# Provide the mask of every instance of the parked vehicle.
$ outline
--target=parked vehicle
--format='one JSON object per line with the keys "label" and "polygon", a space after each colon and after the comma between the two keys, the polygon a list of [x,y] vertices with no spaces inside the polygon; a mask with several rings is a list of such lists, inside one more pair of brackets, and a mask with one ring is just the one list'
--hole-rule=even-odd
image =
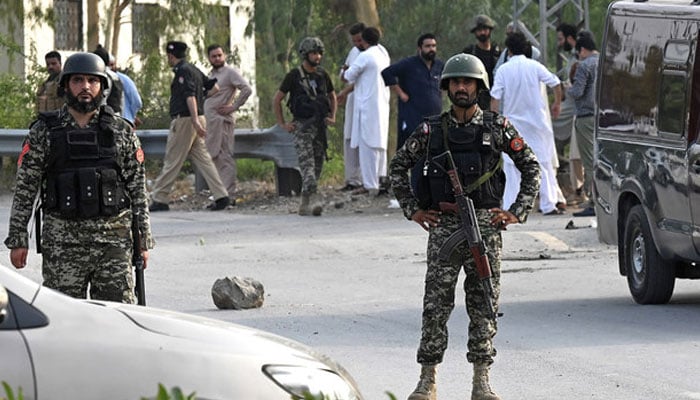
{"label": "parked vehicle", "polygon": [[618,245],[619,272],[626,276],[632,297],[640,304],[668,303],[672,295],[676,278],[700,279],[700,147],[698,132],[700,128],[700,59],[698,35],[700,31],[700,7],[685,0],[656,0],[652,1],[619,1],[609,5],[597,79],[597,95],[594,184],[599,237],[604,243]]}
{"label": "parked vehicle", "polygon": [[195,391],[197,399],[240,400],[278,400],[301,399],[307,392],[317,396],[322,392],[328,398],[346,400],[363,400],[351,376],[335,362],[294,341],[261,331],[202,317],[134,305],[74,299],[42,286],[22,276],[10,268],[0,265],[0,380],[8,383],[16,394],[20,387],[26,400],[57,399],[109,399],[131,400],[155,396],[159,383],[167,388],[180,387],[186,395]]}

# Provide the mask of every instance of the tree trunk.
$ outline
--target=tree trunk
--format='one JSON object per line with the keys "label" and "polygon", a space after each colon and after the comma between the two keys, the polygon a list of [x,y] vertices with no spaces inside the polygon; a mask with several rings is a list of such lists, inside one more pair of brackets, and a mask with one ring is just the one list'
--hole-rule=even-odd
{"label": "tree trunk", "polygon": [[88,52],[96,48],[99,41],[99,31],[100,21],[98,7],[98,0],[87,0],[87,46]]}
{"label": "tree trunk", "polygon": [[110,52],[116,59],[118,55],[119,47],[119,39],[121,27],[122,15],[124,11],[129,5],[133,0],[122,0],[117,6],[114,12],[113,23],[113,31]]}
{"label": "tree trunk", "polygon": [[369,26],[379,27],[380,22],[377,10],[376,0],[335,0],[332,4],[333,10],[349,17],[352,15],[357,22],[362,22]]}
{"label": "tree trunk", "polygon": [[380,27],[380,21],[379,16],[377,11],[377,7],[376,0],[351,0],[352,5],[357,21],[364,22],[367,26]]}

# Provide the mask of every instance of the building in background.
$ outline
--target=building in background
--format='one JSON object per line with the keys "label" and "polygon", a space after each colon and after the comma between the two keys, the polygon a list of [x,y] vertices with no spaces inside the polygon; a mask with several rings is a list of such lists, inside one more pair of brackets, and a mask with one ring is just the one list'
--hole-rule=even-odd
{"label": "building in background", "polygon": [[[116,57],[119,66],[131,66],[136,72],[141,68],[143,57],[155,47],[163,52],[166,41],[175,39],[187,42],[191,49],[188,55],[190,61],[205,71],[209,68],[206,55],[206,46],[212,43],[197,44],[195,38],[206,36],[210,29],[224,30],[228,32],[228,41],[220,44],[226,48],[228,54],[234,55],[233,65],[238,67],[253,88],[253,94],[242,111],[251,119],[253,127],[257,127],[258,98],[255,89],[255,34],[245,35],[254,7],[254,0],[233,0],[227,5],[220,5],[214,0],[200,0],[205,3],[212,3],[207,7],[221,7],[220,12],[211,13],[210,21],[201,28],[207,30],[168,37],[153,25],[153,16],[169,7],[170,2],[162,0],[132,0],[121,13],[119,28],[105,29],[109,8],[113,1],[85,0],[24,0],[20,2],[7,2],[0,8],[0,42],[17,44],[17,48],[11,50],[6,46],[0,45],[0,74],[9,73],[25,76],[38,64],[43,66],[43,55],[52,50],[58,50],[64,59],[76,51],[92,51],[100,42]],[[46,18],[36,18],[36,14],[54,13],[54,25],[44,22]],[[114,51],[111,38],[104,32],[118,30],[118,38]]]}

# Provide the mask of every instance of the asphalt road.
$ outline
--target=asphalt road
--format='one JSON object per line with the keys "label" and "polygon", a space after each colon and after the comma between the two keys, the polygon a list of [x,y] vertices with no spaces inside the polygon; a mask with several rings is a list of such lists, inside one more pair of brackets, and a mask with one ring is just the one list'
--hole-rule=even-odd
{"label": "asphalt road", "polygon": [[[415,386],[419,372],[414,353],[418,344],[427,234],[392,208],[385,212],[303,218],[295,215],[260,215],[225,212],[170,212],[151,215],[157,245],[146,273],[149,306],[177,310],[264,329],[308,344],[338,360],[353,374],[368,400],[388,399],[385,390],[394,393],[399,399],[406,398]],[[624,278],[618,275],[616,248],[598,244],[595,228],[564,229],[571,216],[542,216],[535,213],[526,225],[511,226],[505,234],[501,312],[496,343],[498,353],[491,377],[493,388],[505,399],[700,399],[700,282],[678,281],[671,304],[663,306],[638,306],[631,300]],[[439,400],[469,399],[471,369],[466,361],[467,323],[462,291],[458,288],[457,305],[450,321],[450,344],[438,376]],[[251,310],[217,310],[209,293],[215,280],[227,276],[253,277],[263,283],[266,293],[264,306]],[[38,280],[40,259],[32,252],[26,274]],[[594,222],[588,218],[574,218],[575,225],[586,226]],[[7,221],[7,201],[0,207],[0,220]],[[5,238],[7,222],[0,224],[0,234]],[[3,249],[0,259],[7,260],[8,250]]]}

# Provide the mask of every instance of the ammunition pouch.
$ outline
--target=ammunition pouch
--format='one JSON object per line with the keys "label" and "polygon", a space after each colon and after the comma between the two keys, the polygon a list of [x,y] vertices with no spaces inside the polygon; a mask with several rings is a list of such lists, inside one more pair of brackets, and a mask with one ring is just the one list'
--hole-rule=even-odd
{"label": "ammunition pouch", "polygon": [[114,137],[117,126],[113,115],[108,107],[104,107],[98,126],[82,129],[59,125],[56,120],[46,123],[49,127],[50,143],[45,189],[43,193],[43,207],[46,211],[55,212],[67,219],[80,219],[115,216],[121,211],[130,207],[130,201],[121,178],[121,169],[118,159],[117,145]]}

